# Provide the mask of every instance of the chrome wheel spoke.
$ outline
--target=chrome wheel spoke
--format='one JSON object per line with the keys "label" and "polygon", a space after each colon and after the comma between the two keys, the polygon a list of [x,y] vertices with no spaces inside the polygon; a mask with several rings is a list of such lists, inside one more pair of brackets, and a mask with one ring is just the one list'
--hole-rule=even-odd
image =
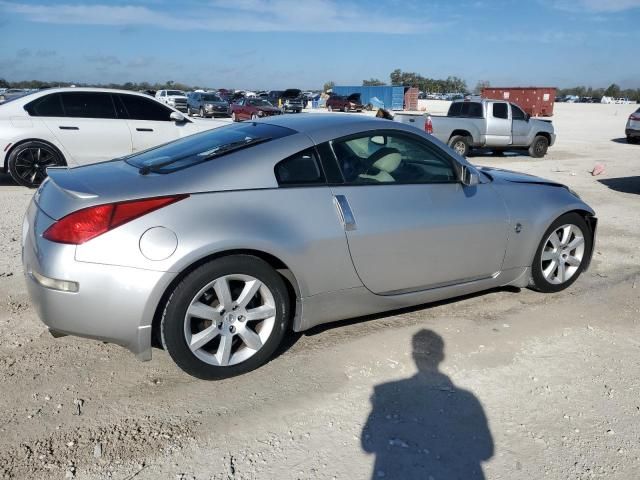
{"label": "chrome wheel spoke", "polygon": [[230,310],[233,306],[233,302],[228,282],[227,277],[222,277],[217,280],[214,284],[214,290],[217,296],[221,306],[226,310]]}
{"label": "chrome wheel spoke", "polygon": [[274,307],[269,305],[264,305],[259,307],[252,309],[246,311],[246,321],[263,320],[274,316],[276,312]]}
{"label": "chrome wheel spoke", "polygon": [[558,237],[557,232],[553,232],[550,236],[548,241],[552,244],[553,248],[556,249],[560,247],[561,243],[561,239]]}
{"label": "chrome wheel spoke", "polygon": [[247,304],[253,299],[260,288],[262,284],[259,280],[256,279],[246,282],[244,287],[242,291],[236,301],[237,305],[243,308],[246,308]]}
{"label": "chrome wheel spoke", "polygon": [[569,250],[573,250],[580,246],[584,244],[584,238],[581,236],[575,236],[575,238],[568,244],[567,249]]}
{"label": "chrome wheel spoke", "polygon": [[570,255],[566,257],[566,263],[571,266],[576,267],[580,266],[581,262],[581,260],[573,256],[570,256]]}
{"label": "chrome wheel spoke", "polygon": [[541,260],[543,261],[547,261],[552,260],[555,258],[555,252],[551,250],[544,250],[541,256]]}
{"label": "chrome wheel spoke", "polygon": [[211,326],[192,336],[191,341],[189,344],[189,348],[193,351],[197,350],[203,347],[212,340],[219,335],[220,332],[216,324],[211,325]]}
{"label": "chrome wheel spoke", "polygon": [[566,280],[566,269],[565,262],[561,260],[558,263],[558,268],[557,277],[556,277],[559,282],[562,283]]}
{"label": "chrome wheel spoke", "polygon": [[573,227],[571,225],[567,225],[561,228],[562,232],[560,239],[561,244],[563,245],[567,245],[570,239]]}
{"label": "chrome wheel spoke", "polygon": [[255,350],[257,350],[261,348],[263,344],[261,339],[259,335],[248,327],[246,327],[238,331],[239,336],[248,348]]}
{"label": "chrome wheel spoke", "polygon": [[233,337],[230,335],[223,335],[221,337],[219,346],[216,354],[216,358],[220,366],[224,366],[228,365],[231,357],[232,343]]}
{"label": "chrome wheel spoke", "polygon": [[217,321],[220,317],[219,311],[214,308],[199,301],[196,301],[190,305],[187,312],[190,316],[208,320]]}
{"label": "chrome wheel spoke", "polygon": [[550,262],[550,264],[543,270],[543,274],[545,278],[550,279],[552,278],[550,278],[557,268],[558,263],[555,259]]}

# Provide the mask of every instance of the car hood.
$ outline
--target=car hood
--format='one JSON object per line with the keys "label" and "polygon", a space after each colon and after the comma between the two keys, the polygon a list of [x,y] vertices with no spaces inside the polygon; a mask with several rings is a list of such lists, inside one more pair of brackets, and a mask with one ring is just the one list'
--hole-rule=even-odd
{"label": "car hood", "polygon": [[552,186],[565,187],[565,185],[542,178],[527,174],[518,172],[491,167],[482,166],[484,167],[478,167],[478,169],[493,178],[496,179],[512,183],[549,185]]}

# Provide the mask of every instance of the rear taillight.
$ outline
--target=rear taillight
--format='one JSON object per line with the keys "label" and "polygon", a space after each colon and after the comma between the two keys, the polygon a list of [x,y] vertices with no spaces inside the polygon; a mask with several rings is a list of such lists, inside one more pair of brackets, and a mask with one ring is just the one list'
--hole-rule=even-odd
{"label": "rear taillight", "polygon": [[151,212],[181,200],[188,197],[188,195],[176,195],[121,202],[94,206],[79,210],[68,215],[55,222],[44,232],[43,237],[53,242],[78,245],[86,242],[115,228]]}
{"label": "rear taillight", "polygon": [[636,113],[630,115],[629,120],[638,121],[640,121],[640,114]]}

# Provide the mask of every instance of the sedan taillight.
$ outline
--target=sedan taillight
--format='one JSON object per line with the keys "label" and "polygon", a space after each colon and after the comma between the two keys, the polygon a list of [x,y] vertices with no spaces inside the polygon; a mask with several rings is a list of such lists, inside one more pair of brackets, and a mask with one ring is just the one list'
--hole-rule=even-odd
{"label": "sedan taillight", "polygon": [[44,232],[43,237],[53,242],[77,245],[84,243],[117,227],[151,212],[176,202],[188,197],[188,195],[169,196],[150,198],[139,200],[119,202],[94,206],[79,210],[68,215],[55,222]]}

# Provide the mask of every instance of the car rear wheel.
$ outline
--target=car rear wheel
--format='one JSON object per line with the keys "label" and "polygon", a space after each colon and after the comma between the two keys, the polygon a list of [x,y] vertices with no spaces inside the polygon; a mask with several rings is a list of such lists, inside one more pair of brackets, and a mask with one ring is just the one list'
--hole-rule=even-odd
{"label": "car rear wheel", "polygon": [[449,145],[455,152],[464,157],[468,155],[470,148],[470,143],[469,138],[461,135],[457,135],[450,138]]}
{"label": "car rear wheel", "polygon": [[280,275],[268,264],[259,258],[247,255],[234,255],[217,259],[201,266],[186,276],[175,289],[167,302],[161,322],[161,333],[163,345],[177,365],[188,374],[207,380],[225,378],[249,372],[267,362],[281,342],[286,332],[289,318],[289,301],[286,287]]}
{"label": "car rear wheel", "polygon": [[547,138],[543,136],[536,136],[533,142],[529,148],[529,153],[531,157],[536,158],[541,158],[545,156],[547,152],[549,146],[549,142]]}
{"label": "car rear wheel", "polygon": [[46,168],[56,166],[62,166],[66,165],[65,160],[57,150],[47,143],[39,141],[29,141],[20,145],[13,150],[9,156],[8,163],[8,169],[11,176],[18,184],[30,188],[36,188],[47,177]]}
{"label": "car rear wheel", "polygon": [[557,218],[545,233],[538,247],[532,267],[533,286],[537,290],[544,292],[558,292],[568,287],[575,282],[584,269],[587,262],[591,255],[593,239],[589,228],[583,217],[576,213],[569,213]]}

